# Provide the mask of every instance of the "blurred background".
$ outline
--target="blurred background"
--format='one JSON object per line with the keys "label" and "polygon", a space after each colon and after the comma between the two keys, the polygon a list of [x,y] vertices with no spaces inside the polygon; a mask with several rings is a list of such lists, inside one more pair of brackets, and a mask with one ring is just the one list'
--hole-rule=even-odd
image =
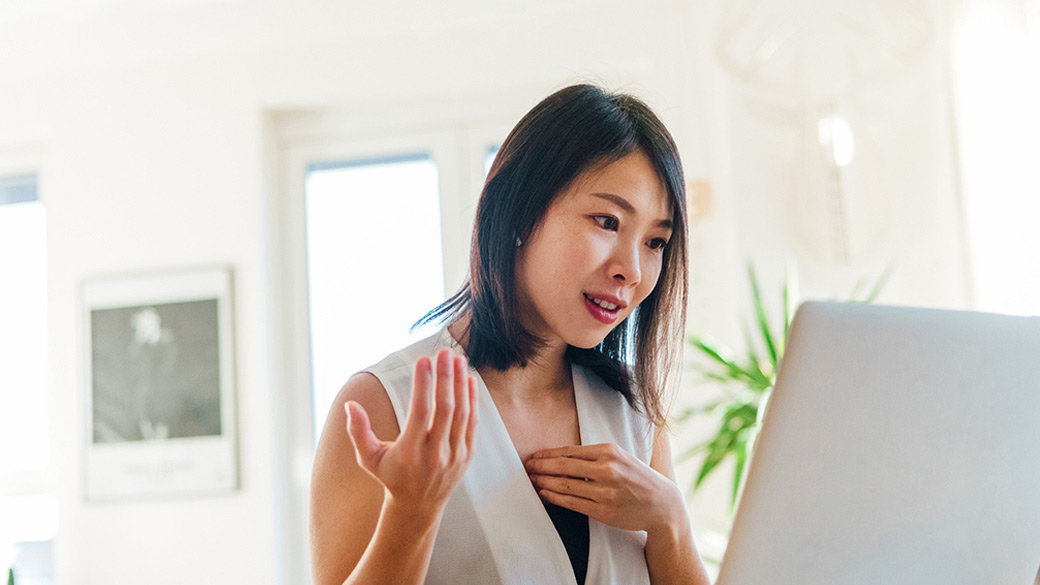
{"label": "blurred background", "polygon": [[[780,314],[782,282],[795,283],[802,298],[848,298],[859,284],[889,274],[877,302],[1034,315],[1040,313],[1040,146],[1040,0],[682,0],[633,2],[576,0],[380,2],[193,0],[9,0],[0,4],[0,570],[11,566],[19,584],[308,583],[306,497],[311,455],[331,398],[350,374],[426,331],[408,332],[408,325],[463,282],[472,218],[485,171],[509,128],[542,97],[567,84],[588,81],[635,94],[650,104],[674,134],[684,157],[692,213],[692,271],[688,331],[743,349],[742,321],[753,315],[745,265],[754,262],[768,310]],[[87,323],[82,288],[96,277],[119,278],[212,266],[230,268],[233,278],[234,433],[237,485],[226,493],[89,501],[83,488],[89,444]],[[688,498],[695,535],[707,560],[722,558],[730,519],[730,480],[721,472]],[[690,368],[677,389],[677,404],[694,406],[721,392]],[[674,428],[676,452],[710,434],[715,422],[694,420]],[[687,487],[699,464],[695,456],[680,464],[680,483]]]}

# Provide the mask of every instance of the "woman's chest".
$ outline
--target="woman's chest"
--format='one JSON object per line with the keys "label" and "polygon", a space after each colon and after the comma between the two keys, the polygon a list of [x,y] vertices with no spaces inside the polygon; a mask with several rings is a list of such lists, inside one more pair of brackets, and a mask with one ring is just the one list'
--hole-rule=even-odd
{"label": "woman's chest", "polygon": [[568,404],[558,404],[544,407],[520,406],[506,406],[498,409],[502,421],[521,460],[525,460],[533,453],[539,450],[581,444],[580,430],[576,406],[572,402]]}

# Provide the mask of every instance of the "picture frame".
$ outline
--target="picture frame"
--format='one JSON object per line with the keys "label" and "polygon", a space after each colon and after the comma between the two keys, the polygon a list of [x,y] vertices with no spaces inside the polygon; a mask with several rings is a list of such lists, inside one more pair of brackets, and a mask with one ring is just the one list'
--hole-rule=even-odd
{"label": "picture frame", "polygon": [[228,267],[117,277],[102,277],[85,280],[82,289],[85,325],[86,396],[83,487],[86,501],[117,501],[132,498],[159,498],[224,493],[237,490],[239,481],[235,405],[232,273]]}

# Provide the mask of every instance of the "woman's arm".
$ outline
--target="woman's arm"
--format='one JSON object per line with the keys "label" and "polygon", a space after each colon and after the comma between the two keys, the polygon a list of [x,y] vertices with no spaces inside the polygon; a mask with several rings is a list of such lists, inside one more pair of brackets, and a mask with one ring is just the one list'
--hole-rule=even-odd
{"label": "woman's arm", "polygon": [[691,526],[681,492],[675,484],[675,474],[669,439],[667,433],[660,429],[655,429],[655,437],[650,467],[669,480],[676,491],[678,498],[672,517],[674,522],[665,525],[654,533],[649,532],[645,552],[648,567],[653,585],[686,584],[709,585],[709,580],[693,539]]}
{"label": "woman's arm", "polygon": [[312,475],[311,496],[311,542],[313,571],[316,585],[364,584],[419,584],[424,580],[441,516],[450,493],[461,478],[470,459],[475,425],[475,390],[463,359],[445,350],[437,355],[436,376],[430,360],[424,357],[417,362],[410,409],[404,431],[400,431],[390,400],[380,382],[370,374],[351,377],[337,398],[317,449]]}

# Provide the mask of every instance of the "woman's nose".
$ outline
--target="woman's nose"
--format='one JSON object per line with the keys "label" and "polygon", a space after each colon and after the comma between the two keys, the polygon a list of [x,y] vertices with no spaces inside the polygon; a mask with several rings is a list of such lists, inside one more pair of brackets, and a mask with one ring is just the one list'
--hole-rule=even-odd
{"label": "woman's nose", "polygon": [[639,249],[639,244],[626,244],[619,242],[613,252],[610,269],[614,279],[620,283],[626,285],[631,285],[638,284],[641,279],[641,271]]}

